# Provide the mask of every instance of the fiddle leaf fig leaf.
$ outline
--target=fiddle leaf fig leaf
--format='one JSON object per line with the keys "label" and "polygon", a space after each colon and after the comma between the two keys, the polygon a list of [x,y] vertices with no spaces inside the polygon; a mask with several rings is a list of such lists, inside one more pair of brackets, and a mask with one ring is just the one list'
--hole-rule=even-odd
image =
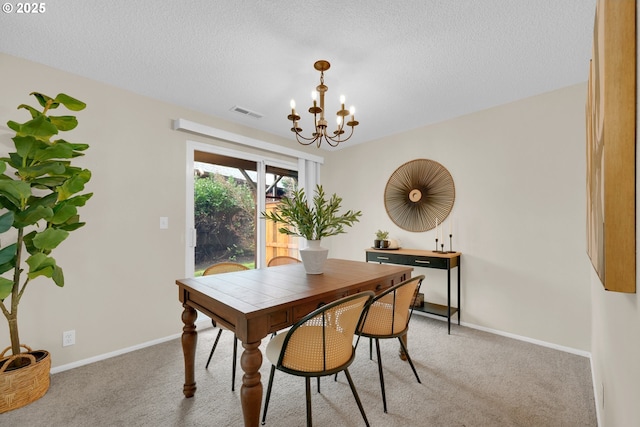
{"label": "fiddle leaf fig leaf", "polygon": [[15,257],[17,249],[17,245],[18,244],[14,243],[0,250],[0,265],[7,263],[13,259]]}
{"label": "fiddle leaf fig leaf", "polygon": [[83,190],[85,184],[90,180],[91,176],[91,172],[85,169],[79,172],[66,181],[63,185],[58,188],[58,200],[60,201],[68,199],[71,196]]}
{"label": "fiddle leaf fig leaf", "polygon": [[14,203],[14,205],[19,206],[31,195],[31,188],[28,183],[22,181],[14,180],[0,180],[0,194],[6,197]]}
{"label": "fiddle leaf fig leaf", "polygon": [[11,294],[13,287],[13,282],[3,277],[0,277],[0,300],[3,300],[7,298]]}
{"label": "fiddle leaf fig leaf", "polygon": [[18,134],[19,136],[26,135],[31,135],[39,139],[44,140],[48,140],[52,136],[58,134],[58,130],[44,115],[40,115],[35,118],[21,125]]}
{"label": "fiddle leaf fig leaf", "polygon": [[80,195],[67,199],[66,202],[72,204],[77,207],[80,207],[85,205],[86,201],[90,199],[93,195],[93,193],[85,193],[87,194]]}
{"label": "fiddle leaf fig leaf", "polygon": [[75,116],[49,116],[49,118],[53,124],[57,127],[58,130],[63,131],[68,131],[73,129],[78,126],[78,122]]}
{"label": "fiddle leaf fig leaf", "polygon": [[72,217],[76,216],[77,212],[77,208],[71,204],[65,204],[55,209],[54,216],[48,221],[54,224],[63,224],[67,222]]}
{"label": "fiddle leaf fig leaf", "polygon": [[33,95],[37,100],[39,104],[43,107],[47,107],[47,103],[50,103],[49,108],[57,108],[58,104],[55,104],[53,99],[46,95],[37,92],[33,92],[29,95]]}
{"label": "fiddle leaf fig leaf", "polygon": [[36,116],[42,115],[42,113],[34,108],[30,106],[25,104],[22,104],[18,106],[18,109],[23,108],[28,110],[33,118],[38,117]]}
{"label": "fiddle leaf fig leaf", "polygon": [[50,219],[53,215],[53,209],[46,207],[36,205],[38,206],[31,206],[27,209],[23,211],[18,213],[15,218],[15,223],[16,227],[23,228],[35,224],[39,221],[43,219]]}
{"label": "fiddle leaf fig leaf", "polygon": [[45,230],[36,234],[36,235],[33,239],[33,245],[37,248],[44,251],[51,250],[55,248],[63,241],[68,237],[69,233],[68,231],[53,228],[49,228]]}
{"label": "fiddle leaf fig leaf", "polygon": [[20,170],[20,176],[25,179],[31,179],[43,176],[48,174],[55,175],[59,175],[64,173],[66,168],[62,162],[47,162],[49,163],[44,163],[34,166],[22,168]]}
{"label": "fiddle leaf fig leaf", "polygon": [[38,152],[33,156],[35,160],[40,162],[52,159],[65,159],[72,158],[74,150],[70,143],[62,142],[57,142],[51,145],[44,149],[38,150]]}
{"label": "fiddle leaf fig leaf", "polygon": [[23,158],[27,158],[37,144],[38,141],[31,135],[25,136],[17,136],[13,138],[15,145],[17,153]]}
{"label": "fiddle leaf fig leaf", "polygon": [[0,233],[3,233],[7,231],[12,227],[14,219],[14,213],[11,211],[9,211],[4,214],[0,216]]}
{"label": "fiddle leaf fig leaf", "polygon": [[85,103],[63,93],[61,93],[56,96],[55,101],[57,103],[63,104],[66,108],[72,111],[78,111],[82,110],[86,107]]}
{"label": "fiddle leaf fig leaf", "polygon": [[56,263],[54,259],[42,253],[38,253],[29,257],[26,262],[29,266],[28,278],[33,279],[39,276],[44,276],[50,278],[52,277]]}
{"label": "fiddle leaf fig leaf", "polygon": [[52,278],[57,286],[62,287],[64,286],[64,277],[62,268],[56,265],[55,264],[53,271]]}

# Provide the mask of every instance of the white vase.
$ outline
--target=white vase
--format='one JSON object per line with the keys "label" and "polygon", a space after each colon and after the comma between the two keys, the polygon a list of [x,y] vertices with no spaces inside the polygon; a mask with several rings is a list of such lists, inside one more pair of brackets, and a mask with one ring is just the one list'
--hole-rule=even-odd
{"label": "white vase", "polygon": [[299,251],[303,265],[307,274],[322,274],[323,272],[324,265],[326,261],[328,253],[328,249],[320,246],[321,240],[306,240],[307,246]]}

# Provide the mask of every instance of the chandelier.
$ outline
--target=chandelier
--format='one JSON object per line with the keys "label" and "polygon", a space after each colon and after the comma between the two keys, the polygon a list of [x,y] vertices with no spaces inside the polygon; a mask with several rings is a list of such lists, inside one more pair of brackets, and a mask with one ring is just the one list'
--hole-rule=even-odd
{"label": "chandelier", "polygon": [[[355,110],[352,105],[349,111],[345,109],[345,98],[343,94],[340,98],[340,109],[336,114],[336,120],[337,124],[336,129],[331,133],[328,129],[328,123],[325,117],[325,105],[324,107],[325,93],[329,89],[324,83],[324,72],[330,68],[330,63],[325,60],[319,60],[314,63],[314,68],[320,72],[320,83],[312,93],[313,106],[308,109],[309,113],[313,114],[315,127],[313,132],[310,137],[305,137],[301,134],[302,130],[299,125],[300,116],[296,114],[295,107],[295,101],[291,99],[291,114],[287,116],[292,123],[291,131],[295,133],[297,141],[303,145],[310,145],[316,143],[318,149],[323,141],[336,148],[340,142],[347,141],[353,134],[354,127],[360,123],[354,119]],[[351,128],[349,135],[344,138],[345,130],[345,124]],[[351,120],[345,123],[345,118],[350,114]],[[319,107],[317,103],[319,97]]]}

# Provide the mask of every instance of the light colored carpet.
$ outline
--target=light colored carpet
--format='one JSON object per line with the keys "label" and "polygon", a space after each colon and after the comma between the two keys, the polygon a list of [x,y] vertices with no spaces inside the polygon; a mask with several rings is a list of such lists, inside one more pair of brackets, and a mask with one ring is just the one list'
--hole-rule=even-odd
{"label": "light colored carpet", "polygon": [[[371,425],[384,427],[429,426],[447,427],[502,426],[597,426],[589,360],[583,357],[452,324],[452,335],[447,335],[446,322],[414,315],[409,336],[409,349],[423,384],[418,384],[408,364],[399,359],[397,340],[381,341],[389,413],[384,415],[375,358],[369,361],[369,341],[361,340],[356,358],[350,370]],[[208,371],[204,367],[216,330],[206,329],[199,332],[196,365],[197,392],[194,398],[186,399],[182,393],[184,374],[182,351],[179,339],[53,375],[50,389],[44,397],[28,406],[0,415],[0,425],[20,427],[149,426],[243,426],[240,402],[241,369],[238,364],[235,393],[231,391],[231,375],[232,333],[225,330]],[[317,393],[313,381],[312,402],[314,426],[364,426],[345,377],[342,373],[335,383],[331,377],[323,378],[321,394]],[[304,380],[277,371],[266,426],[305,426]],[[265,392],[270,367],[265,357],[261,372]]]}

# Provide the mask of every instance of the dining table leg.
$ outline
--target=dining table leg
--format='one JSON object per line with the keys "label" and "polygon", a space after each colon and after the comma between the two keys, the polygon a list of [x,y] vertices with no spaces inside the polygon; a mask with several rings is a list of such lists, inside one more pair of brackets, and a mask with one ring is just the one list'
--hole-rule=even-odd
{"label": "dining table leg", "polygon": [[183,392],[185,397],[189,398],[194,396],[196,390],[195,373],[194,367],[195,361],[195,356],[197,340],[197,335],[195,323],[197,316],[196,310],[185,304],[183,304],[184,309],[182,315],[182,320],[184,324],[182,338],[182,344],[185,368],[185,382],[183,388]]}
{"label": "dining table leg", "polygon": [[260,380],[260,368],[262,365],[262,353],[260,350],[260,339],[256,342],[248,343],[243,342],[242,346],[244,349],[240,358],[240,365],[245,374],[242,377],[242,386],[240,389],[240,402],[242,406],[242,415],[244,418],[244,423],[245,427],[258,427],[260,424],[260,408],[262,404],[262,383]]}
{"label": "dining table leg", "polygon": [[241,366],[244,372],[240,395],[245,427],[258,427],[259,423],[263,389],[259,370],[262,364],[263,357],[259,347],[262,341],[248,343],[242,343],[244,350],[240,360]]}

